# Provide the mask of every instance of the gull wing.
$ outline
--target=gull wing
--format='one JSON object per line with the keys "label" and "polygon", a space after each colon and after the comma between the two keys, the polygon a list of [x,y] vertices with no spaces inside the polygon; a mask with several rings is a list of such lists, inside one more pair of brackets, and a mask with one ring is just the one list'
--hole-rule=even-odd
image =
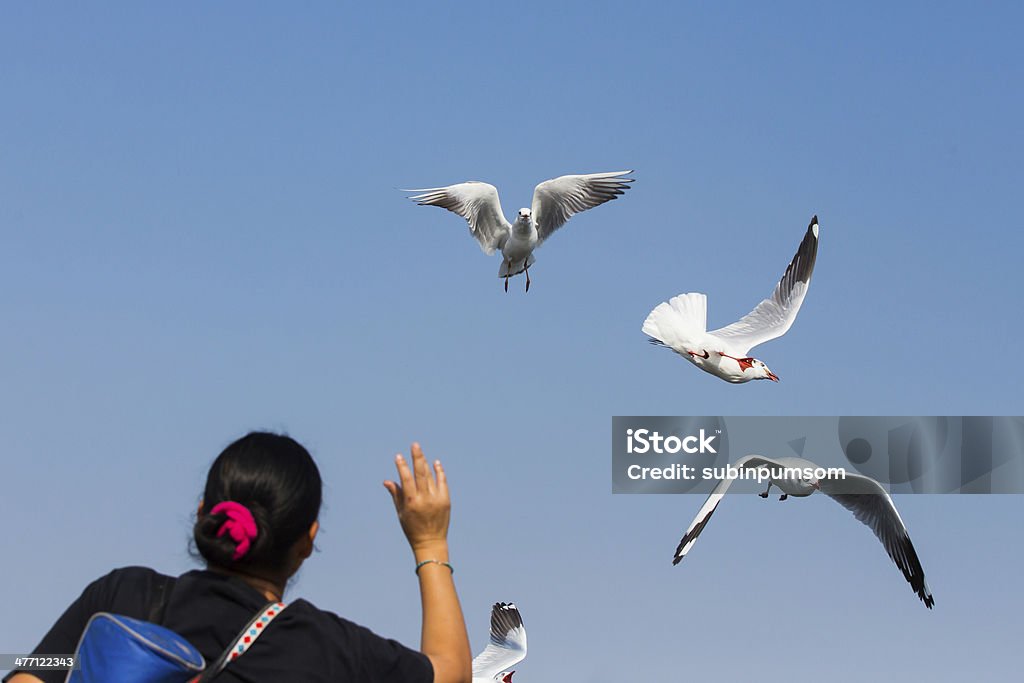
{"label": "gull wing", "polygon": [[445,187],[407,190],[402,191],[418,193],[408,198],[422,205],[438,206],[461,216],[467,220],[471,235],[475,237],[484,253],[491,255],[503,247],[511,226],[505,218],[502,211],[497,190],[493,185],[477,181],[470,181]]}
{"label": "gull wing", "polygon": [[612,200],[624,193],[635,179],[622,177],[634,172],[630,170],[616,172],[575,175],[567,175],[542,182],[535,187],[532,203],[532,214],[538,230],[539,242],[543,242],[555,231],[567,222],[573,215]]}
{"label": "gull wing", "polygon": [[[704,528],[727,491],[733,480],[729,479],[722,479],[708,497],[678,544],[673,561],[674,565],[679,563],[689,551]],[[733,465],[739,469],[757,468],[763,466],[771,468],[781,468],[786,466],[784,462],[758,455],[747,455],[737,460]]]}
{"label": "gull wing", "polygon": [[746,354],[755,346],[783,335],[792,325],[805,297],[815,265],[819,230],[817,215],[811,219],[806,233],[796,253],[772,294],[741,319],[727,326],[708,333],[731,343],[735,353]]}
{"label": "gull wing", "polygon": [[889,556],[901,571],[913,590],[929,609],[933,608],[934,600],[926,581],[923,569],[905,526],[890,496],[878,482],[871,478],[847,472],[845,479],[820,480],[821,491],[853,513],[856,518],[870,528],[885,548]]}
{"label": "gull wing", "polygon": [[498,674],[509,669],[525,658],[527,651],[527,640],[525,627],[517,607],[512,603],[503,603],[499,602],[492,607],[491,618],[490,642],[482,652],[472,660],[472,674],[474,678],[494,679]]}

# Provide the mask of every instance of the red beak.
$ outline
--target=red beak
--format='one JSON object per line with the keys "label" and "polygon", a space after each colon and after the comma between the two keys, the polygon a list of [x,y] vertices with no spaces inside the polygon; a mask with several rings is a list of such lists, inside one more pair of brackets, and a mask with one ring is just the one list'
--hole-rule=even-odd
{"label": "red beak", "polygon": [[779,379],[777,375],[770,371],[768,371],[768,379],[769,379],[775,382],[779,382]]}

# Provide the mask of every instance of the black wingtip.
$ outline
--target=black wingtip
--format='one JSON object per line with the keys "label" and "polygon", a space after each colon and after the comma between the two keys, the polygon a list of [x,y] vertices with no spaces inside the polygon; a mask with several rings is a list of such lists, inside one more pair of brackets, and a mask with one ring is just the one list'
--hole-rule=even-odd
{"label": "black wingtip", "polygon": [[[683,548],[695,537],[690,534],[686,534],[680,541],[676,548],[672,563],[674,567],[684,559]],[[707,519],[705,518],[705,524]],[[699,531],[697,533],[699,536]]]}
{"label": "black wingtip", "polygon": [[509,631],[523,625],[523,621],[517,606],[511,602],[498,602],[493,605],[491,615],[491,634],[492,642],[501,642]]}
{"label": "black wingtip", "polygon": [[800,282],[809,283],[814,270],[818,243],[817,216],[815,215],[812,219],[797,251],[780,281],[779,285],[787,297],[794,282]]}

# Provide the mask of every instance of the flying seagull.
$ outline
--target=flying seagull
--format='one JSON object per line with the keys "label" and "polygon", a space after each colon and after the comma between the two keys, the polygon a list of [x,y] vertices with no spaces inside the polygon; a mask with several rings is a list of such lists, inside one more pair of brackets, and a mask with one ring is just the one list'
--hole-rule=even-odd
{"label": "flying seagull", "polygon": [[707,296],[702,293],[684,293],[658,305],[646,318],[642,329],[651,343],[669,348],[701,369],[731,383],[743,383],[757,379],[767,379],[778,382],[779,378],[761,361],[748,355],[752,347],[786,334],[795,319],[805,297],[815,265],[819,234],[818,218],[814,216],[796,253],[772,294],[741,319],[725,327],[708,332],[706,328]]}
{"label": "flying seagull", "polygon": [[517,607],[512,603],[498,602],[492,608],[491,615],[490,642],[482,652],[472,660],[472,682],[477,683],[500,681],[504,683],[511,683],[514,671],[510,668],[525,658],[527,650],[527,640],[525,628]]}
{"label": "flying seagull", "polygon": [[[819,466],[810,461],[795,457],[770,458],[758,455],[747,455],[734,462],[735,469],[768,468],[772,475],[767,489],[758,495],[767,499],[772,484],[781,490],[780,500],[786,500],[789,496],[806,497],[819,490],[852,512],[857,519],[871,528],[914,591],[929,609],[933,608],[934,600],[926,581],[923,569],[905,526],[890,496],[875,479],[847,472],[844,479],[834,478],[818,479],[811,475]],[[718,483],[701,508],[679,543],[672,564],[678,564],[690,550],[730,486],[732,479],[723,479]]]}
{"label": "flying seagull", "polygon": [[614,199],[625,192],[634,179],[625,177],[630,171],[563,176],[542,182],[535,187],[531,208],[520,208],[514,223],[509,223],[503,214],[496,187],[484,182],[470,181],[444,187],[408,190],[402,191],[418,193],[408,198],[421,205],[440,206],[467,219],[471,235],[475,237],[485,254],[492,255],[499,249],[503,257],[498,276],[505,279],[505,291],[508,292],[508,277],[526,272],[526,292],[530,286],[529,268],[535,261],[533,251],[574,215]]}

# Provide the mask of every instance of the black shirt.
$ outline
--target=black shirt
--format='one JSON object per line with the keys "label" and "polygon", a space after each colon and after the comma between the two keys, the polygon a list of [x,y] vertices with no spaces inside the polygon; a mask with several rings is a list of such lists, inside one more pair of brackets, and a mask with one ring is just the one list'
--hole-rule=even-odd
{"label": "black shirt", "polygon": [[[412,683],[433,681],[433,669],[428,657],[300,599],[291,602],[244,655],[229,664],[216,679],[218,683],[391,681]],[[161,624],[189,640],[211,664],[267,601],[263,595],[240,579],[208,571],[190,571],[169,585]],[[118,569],[90,584],[44,637],[32,654],[73,654],[86,623],[95,612],[108,612],[149,621],[151,608],[157,601],[160,586],[169,578],[143,566]],[[67,671],[31,671],[46,683],[64,681]]]}

